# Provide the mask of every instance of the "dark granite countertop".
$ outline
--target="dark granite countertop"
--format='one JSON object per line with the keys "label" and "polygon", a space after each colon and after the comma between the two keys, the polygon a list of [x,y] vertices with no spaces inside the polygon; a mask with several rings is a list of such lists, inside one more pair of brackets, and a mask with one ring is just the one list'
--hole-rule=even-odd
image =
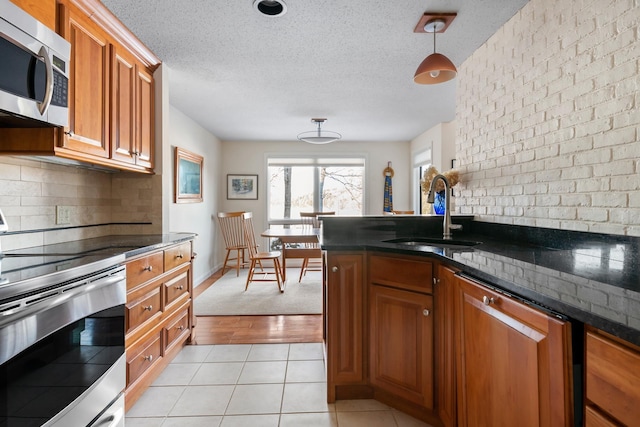
{"label": "dark granite countertop", "polygon": [[454,231],[454,239],[482,242],[476,246],[453,248],[434,245],[414,246],[384,241],[400,238],[441,237],[442,217],[424,216],[402,217],[327,217],[323,221],[322,248],[328,250],[373,250],[433,257],[460,269],[464,274],[538,304],[545,308],[566,316],[573,320],[594,326],[640,346],[640,238],[477,222],[466,216],[453,216],[453,223],[463,224],[463,231]]}
{"label": "dark granite countertop", "polygon": [[6,251],[0,254],[0,287],[6,291],[7,287],[19,288],[23,281],[41,279],[46,276],[51,276],[74,269],[86,269],[93,264],[102,266],[120,264],[133,257],[152,251],[158,250],[174,244],[192,240],[197,236],[193,233],[169,233],[156,235],[113,235],[34,247],[30,247],[17,250]]}

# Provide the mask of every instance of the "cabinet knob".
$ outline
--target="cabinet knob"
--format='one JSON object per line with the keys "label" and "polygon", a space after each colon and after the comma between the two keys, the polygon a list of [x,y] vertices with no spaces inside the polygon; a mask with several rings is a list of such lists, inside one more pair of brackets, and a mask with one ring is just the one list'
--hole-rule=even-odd
{"label": "cabinet knob", "polygon": [[180,253],[179,252],[176,256],[176,258],[182,259],[183,257],[184,256]]}
{"label": "cabinet knob", "polygon": [[433,279],[433,284],[435,285],[439,283],[440,283],[440,279],[436,278],[435,276]]}
{"label": "cabinet knob", "polygon": [[143,360],[151,362],[153,361],[153,355],[149,355],[147,356],[143,356]]}
{"label": "cabinet knob", "polygon": [[495,302],[495,299],[493,298],[488,297],[485,295],[482,300],[484,305],[488,305],[487,306]]}
{"label": "cabinet knob", "polygon": [[176,289],[179,290],[183,290],[184,288],[184,286],[182,285],[178,286],[176,286]]}
{"label": "cabinet knob", "polygon": [[64,132],[67,136],[71,137],[75,136],[74,135],[73,131],[67,131],[65,132]]}
{"label": "cabinet knob", "polygon": [[144,266],[143,271],[146,271],[151,272],[153,269],[154,268],[150,265],[145,267]]}
{"label": "cabinet knob", "polygon": [[430,310],[426,309],[424,309],[423,312],[423,316],[428,317],[430,314]]}
{"label": "cabinet knob", "polygon": [[151,305],[147,306],[143,306],[143,311],[152,311],[153,307],[154,306]]}
{"label": "cabinet knob", "polygon": [[178,326],[177,328],[180,332],[181,331],[185,329],[185,327],[181,325],[182,326]]}
{"label": "cabinet knob", "polygon": [[333,266],[331,270],[331,271],[335,273],[338,272],[338,268],[337,266]]}

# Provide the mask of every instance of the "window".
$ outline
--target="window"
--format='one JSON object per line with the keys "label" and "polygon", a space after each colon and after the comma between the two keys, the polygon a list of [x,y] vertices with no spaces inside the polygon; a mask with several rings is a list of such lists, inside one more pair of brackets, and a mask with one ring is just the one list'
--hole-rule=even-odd
{"label": "window", "polygon": [[300,212],[323,211],[333,211],[338,215],[359,215],[363,214],[364,198],[364,186],[365,158],[277,158],[268,158],[268,214],[270,223],[279,223],[296,222],[287,220],[298,220]]}
{"label": "window", "polygon": [[427,150],[417,153],[413,157],[414,169],[413,176],[414,181],[416,184],[416,192],[415,196],[418,208],[416,211],[420,214],[427,214],[432,213],[432,205],[427,203],[427,196],[422,192],[421,185],[421,181],[425,171],[431,166],[431,149],[427,149]]}

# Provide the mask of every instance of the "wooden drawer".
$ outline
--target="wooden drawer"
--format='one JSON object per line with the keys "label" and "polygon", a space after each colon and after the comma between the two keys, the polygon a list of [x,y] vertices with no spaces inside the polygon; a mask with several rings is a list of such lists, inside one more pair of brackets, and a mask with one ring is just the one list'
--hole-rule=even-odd
{"label": "wooden drawer", "polygon": [[126,304],[126,333],[128,333],[160,313],[161,309],[161,295],[159,286],[155,286],[152,290],[140,298]]}
{"label": "wooden drawer", "polygon": [[134,382],[161,359],[162,343],[160,330],[149,339],[134,346],[130,349],[127,350],[127,384],[130,384]]}
{"label": "wooden drawer", "polygon": [[130,262],[126,265],[127,286],[127,290],[130,290],[141,284],[146,282],[162,274],[163,272],[163,261],[164,257],[162,252],[158,252]]}
{"label": "wooden drawer", "polygon": [[611,417],[626,425],[635,425],[640,419],[640,349],[630,344],[626,345],[595,330],[588,330],[586,334],[585,352],[586,356],[585,376],[586,399]]}
{"label": "wooden drawer", "polygon": [[399,257],[376,255],[371,255],[369,259],[369,281],[372,283],[386,285],[419,292],[428,293],[432,293],[433,277],[433,268],[432,263],[423,260],[409,259],[405,256]]}
{"label": "wooden drawer", "polygon": [[167,271],[186,263],[191,261],[191,242],[187,242],[165,250],[164,253],[164,270]]}
{"label": "wooden drawer", "polygon": [[165,349],[169,349],[173,344],[178,343],[184,340],[189,334],[189,316],[188,311],[184,311],[176,320],[171,321],[163,328],[163,332],[165,339]]}
{"label": "wooden drawer", "polygon": [[166,307],[176,300],[182,295],[186,294],[189,290],[188,285],[189,273],[190,272],[186,271],[167,281],[163,284],[164,298],[164,306]]}
{"label": "wooden drawer", "polygon": [[586,406],[585,410],[584,427],[615,427],[619,425],[611,421],[606,417],[601,414],[596,408],[590,406]]}

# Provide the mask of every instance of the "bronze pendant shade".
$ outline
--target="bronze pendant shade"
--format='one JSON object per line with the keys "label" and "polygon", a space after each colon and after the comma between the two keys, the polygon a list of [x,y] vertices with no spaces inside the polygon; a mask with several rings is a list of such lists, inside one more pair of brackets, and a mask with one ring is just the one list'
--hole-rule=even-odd
{"label": "bronze pendant shade", "polygon": [[448,81],[456,77],[457,70],[454,64],[445,56],[436,52],[436,32],[440,32],[444,31],[445,25],[445,20],[436,18],[431,20],[424,25],[424,32],[428,32],[433,33],[434,41],[434,52],[423,60],[417,69],[414,76],[414,82],[420,84],[436,84]]}

